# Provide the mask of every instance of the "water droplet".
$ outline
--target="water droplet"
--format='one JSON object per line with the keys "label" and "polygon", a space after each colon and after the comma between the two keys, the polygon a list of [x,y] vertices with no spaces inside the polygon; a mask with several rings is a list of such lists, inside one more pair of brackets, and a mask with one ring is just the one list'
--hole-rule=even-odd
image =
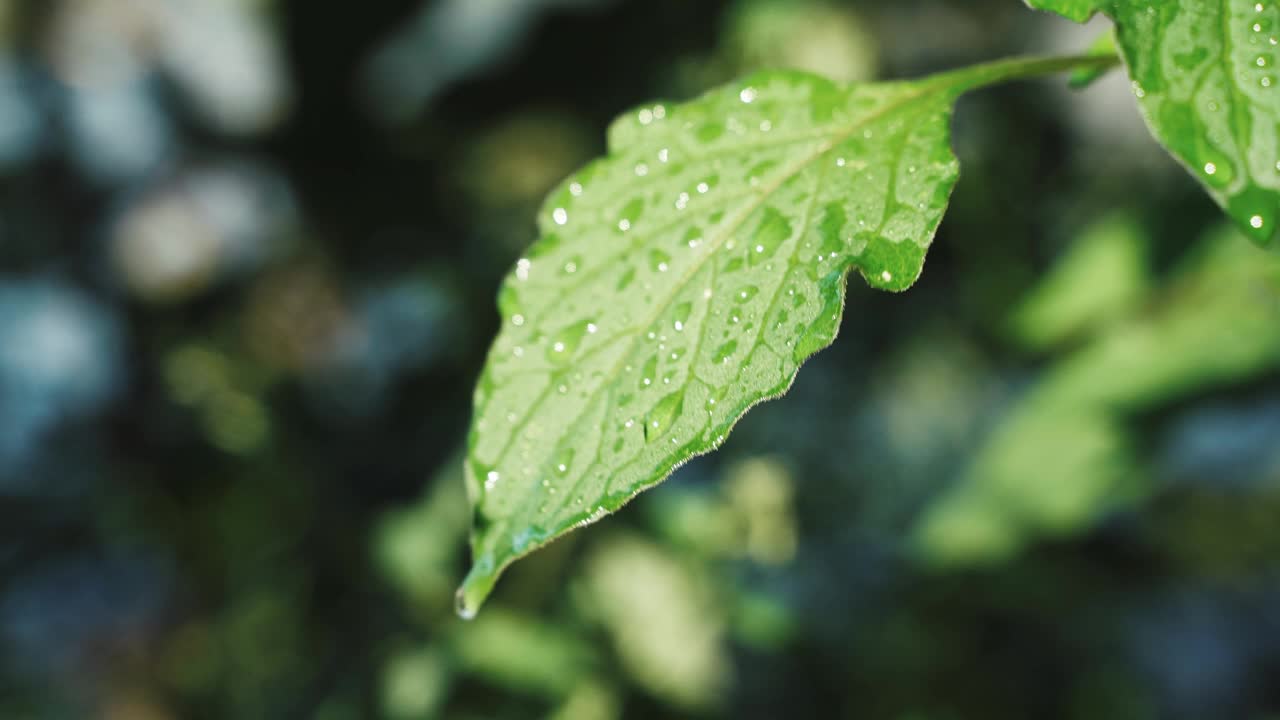
{"label": "water droplet", "polygon": [[642,389],[652,385],[652,379],[656,376],[657,368],[657,356],[655,355],[647,360],[641,372],[641,378],[638,385]]}
{"label": "water droplet", "polygon": [[1264,218],[1260,215],[1255,215],[1250,218],[1250,226],[1256,229],[1261,229],[1264,224]]}
{"label": "water droplet", "polygon": [[[639,219],[644,211],[645,204],[642,198],[633,198],[624,206],[620,212],[620,218],[627,221],[628,227]],[[621,225],[621,219],[619,224]]]}
{"label": "water droplet", "polygon": [[743,302],[748,302],[757,295],[759,291],[758,287],[752,285],[748,285],[740,289],[738,293],[738,299]]}
{"label": "water droplet", "polygon": [[704,124],[697,129],[695,136],[698,141],[704,143],[712,142],[722,136],[725,130],[724,125],[716,122]]}
{"label": "water droplet", "polygon": [[646,441],[654,440],[670,428],[679,415],[683,405],[683,390],[679,390],[667,395],[657,402],[647,416],[644,425]]}
{"label": "water droplet", "polygon": [[552,217],[555,223],[562,226],[566,224],[568,220],[568,215],[566,209],[562,208],[557,208],[553,210]]}
{"label": "water droplet", "polygon": [[579,347],[582,339],[588,330],[587,323],[576,322],[559,331],[549,346],[546,355],[547,359],[553,363],[560,364],[567,363]]}
{"label": "water droplet", "polygon": [[742,89],[739,94],[739,99],[744,103],[748,104],[754,102],[758,94],[756,89],[748,86]]}
{"label": "water droplet", "polygon": [[567,475],[572,463],[575,452],[572,448],[564,448],[556,456],[554,461],[554,469],[557,475],[562,477]]}
{"label": "water droplet", "polygon": [[460,588],[455,595],[455,613],[462,619],[468,621],[473,620],[476,616],[477,608],[470,605],[467,600],[464,590]]}
{"label": "water droplet", "polygon": [[682,240],[690,248],[696,248],[702,241],[702,233],[700,229],[696,227],[691,227],[686,232]]}
{"label": "water droplet", "polygon": [[792,228],[787,218],[777,210],[771,207],[766,207],[763,212],[763,217],[754,234],[754,252],[750,255],[752,266],[767,258],[772,257],[782,243],[786,241],[792,234]]}
{"label": "water droplet", "polygon": [[644,163],[640,163],[635,166],[634,171],[636,175],[642,177],[647,175],[649,171],[649,166]]}
{"label": "water droplet", "polygon": [[891,272],[886,270],[881,273],[881,279],[887,283],[892,281],[893,276]]}
{"label": "water droplet", "polygon": [[713,356],[713,361],[717,363],[722,363],[727,362],[729,358],[733,356],[737,349],[737,341],[731,340],[717,348]]}
{"label": "water droplet", "polygon": [[1205,182],[1214,187],[1221,188],[1229,186],[1235,178],[1236,174],[1235,166],[1230,158],[1210,147],[1202,151],[1201,157],[1205,160],[1202,167]]}
{"label": "water droplet", "polygon": [[761,177],[766,175],[777,166],[777,162],[772,160],[768,160],[757,164],[750,169],[747,174],[748,183],[751,185],[758,185]]}
{"label": "water droplet", "polygon": [[531,268],[531,261],[526,258],[522,258],[517,261],[516,268],[516,275],[518,280],[525,281],[528,279]]}
{"label": "water droplet", "polygon": [[484,487],[486,491],[492,491],[496,486],[500,480],[500,474],[495,471],[489,471],[486,476],[486,479],[484,483]]}
{"label": "water droplet", "polygon": [[668,254],[658,249],[651,249],[649,253],[649,264],[651,269],[655,272],[664,273],[669,269],[669,265],[671,258]]}
{"label": "water droplet", "polygon": [[512,316],[511,321],[513,325],[517,326],[523,326],[525,322],[524,315],[517,314]]}
{"label": "water droplet", "polygon": [[691,313],[692,308],[692,304],[688,302],[682,302],[675,308],[673,316],[673,326],[676,331],[681,332],[683,331]]}

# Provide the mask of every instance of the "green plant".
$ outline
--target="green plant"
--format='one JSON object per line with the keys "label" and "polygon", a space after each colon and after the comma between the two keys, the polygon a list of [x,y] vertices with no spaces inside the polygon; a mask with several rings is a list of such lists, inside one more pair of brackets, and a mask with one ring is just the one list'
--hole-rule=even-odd
{"label": "green plant", "polygon": [[915,283],[959,172],[950,147],[949,119],[962,93],[1011,80],[1071,70],[1081,83],[1124,61],[1151,131],[1200,181],[1242,230],[1260,245],[1273,244],[1280,207],[1280,97],[1272,87],[1280,9],[1269,2],[1206,0],[1030,0],[1030,4],[1081,21],[1102,10],[1116,22],[1115,40],[1079,57],[1008,59],[907,82],[842,86],[809,74],[767,71],[682,104],[651,104],[623,116],[609,129],[609,153],[566,180],[548,199],[538,220],[543,234],[507,278],[498,298],[503,324],[478,385],[465,478],[473,509],[473,567],[458,594],[459,613],[473,615],[506,565],[573,528],[593,522],[659,481],[687,459],[716,448],[750,406],[785,393],[805,359],[834,341],[843,308],[846,277],[853,268],[875,288],[900,292]]}

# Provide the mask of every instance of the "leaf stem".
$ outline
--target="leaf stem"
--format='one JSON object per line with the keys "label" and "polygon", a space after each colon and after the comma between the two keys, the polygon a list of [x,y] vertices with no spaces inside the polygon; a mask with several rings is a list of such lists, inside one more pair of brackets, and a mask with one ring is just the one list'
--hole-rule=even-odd
{"label": "leaf stem", "polygon": [[1079,70],[1106,70],[1120,65],[1120,58],[1113,52],[1064,56],[1026,56],[1006,58],[939,73],[929,77],[927,81],[954,86],[957,95],[969,91],[1016,80],[1038,77]]}

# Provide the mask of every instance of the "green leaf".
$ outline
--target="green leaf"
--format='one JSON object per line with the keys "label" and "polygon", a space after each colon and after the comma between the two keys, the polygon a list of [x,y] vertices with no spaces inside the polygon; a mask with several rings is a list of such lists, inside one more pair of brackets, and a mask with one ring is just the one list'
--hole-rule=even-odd
{"label": "green leaf", "polygon": [[1105,0],[1026,0],[1028,7],[1055,12],[1078,22],[1085,22],[1097,12],[1103,10],[1107,4]]}
{"label": "green leaf", "polygon": [[842,86],[806,73],[764,73],[682,104],[652,104],[623,116],[609,130],[609,155],[572,176],[550,195],[539,219],[542,236],[506,279],[498,299],[503,323],[477,387],[466,474],[473,509],[472,568],[457,596],[463,616],[473,615],[506,565],[573,528],[597,520],[658,482],[686,460],[718,447],[747,408],[785,392],[803,361],[832,342],[840,324],[847,273],[855,267],[872,287],[901,291],[915,282],[959,171],[948,141],[953,103],[964,90],[1016,77],[1111,62],[1105,58],[1004,61],[912,82]]}
{"label": "green leaf", "polygon": [[1259,244],[1268,244],[1276,234],[1280,211],[1280,79],[1276,76],[1277,44],[1280,33],[1280,6],[1271,0],[1171,0],[1159,3],[1116,0],[1111,11],[1118,27],[1118,36],[1144,115],[1155,136],[1190,170],[1246,234]]}
{"label": "green leaf", "polygon": [[1011,313],[1010,328],[1015,338],[1023,345],[1036,350],[1044,350],[1068,341],[1078,341],[1097,328],[1127,315],[1128,311],[1144,300],[1148,285],[1147,240],[1140,225],[1129,215],[1115,214],[1090,225],[1041,282]]}
{"label": "green leaf", "polygon": [[[1084,89],[1108,73],[1113,68],[1105,67],[1089,67],[1075,70],[1070,76],[1069,85],[1074,89]],[[1114,28],[1109,27],[1106,31],[1097,37],[1089,47],[1088,53],[1092,55],[1114,55],[1118,54],[1115,37]]]}
{"label": "green leaf", "polygon": [[1280,5],[1272,0],[1163,0],[1030,0],[1031,6],[1051,10],[1080,21],[1099,9],[1105,12],[1116,22],[1118,43],[1129,70],[1142,112],[1154,136],[1194,175],[1232,219],[1254,242],[1265,246],[1276,237],[1280,220],[1280,77],[1276,72],[1280,34]]}

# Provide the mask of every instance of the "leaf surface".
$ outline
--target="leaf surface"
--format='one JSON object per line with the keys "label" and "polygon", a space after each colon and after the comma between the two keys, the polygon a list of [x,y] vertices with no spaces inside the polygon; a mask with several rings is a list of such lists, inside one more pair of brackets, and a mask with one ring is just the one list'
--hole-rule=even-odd
{"label": "leaf surface", "polygon": [[805,359],[832,342],[840,324],[847,274],[855,267],[873,287],[900,292],[916,280],[958,174],[950,146],[949,117],[962,91],[1012,77],[1075,67],[1077,60],[1010,60],[911,82],[841,86],[812,75],[790,72],[760,74],[683,104],[646,106],[622,117],[609,130],[609,154],[571,177],[551,194],[538,219],[542,236],[504,281],[498,300],[503,323],[478,384],[465,474],[473,510],[473,567],[458,594],[459,613],[473,614],[507,564],[570,530],[610,513],[696,455],[715,449],[750,406],[785,392]]}
{"label": "leaf surface", "polygon": [[1062,0],[1030,0],[1029,4],[1081,21],[1097,10],[1105,11],[1116,23],[1118,44],[1128,67],[1141,110],[1154,136],[1192,173],[1233,220],[1256,244],[1272,244],[1280,225],[1280,77],[1276,70],[1280,40],[1280,4],[1272,0]]}
{"label": "leaf surface", "polygon": [[1033,8],[1055,12],[1078,22],[1082,22],[1088,19],[1097,12],[1104,9],[1107,4],[1105,0],[1026,0],[1028,5]]}

